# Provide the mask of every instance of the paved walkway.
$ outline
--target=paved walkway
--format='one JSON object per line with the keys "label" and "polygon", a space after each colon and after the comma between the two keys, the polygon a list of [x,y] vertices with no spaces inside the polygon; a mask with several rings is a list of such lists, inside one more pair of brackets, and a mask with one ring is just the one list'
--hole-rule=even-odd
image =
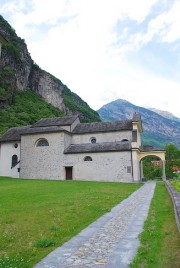
{"label": "paved walkway", "polygon": [[35,268],[97,268],[101,267],[108,268],[124,268],[128,267],[133,258],[136,254],[139,244],[138,235],[143,231],[143,225],[148,213],[149,207],[155,188],[155,182],[148,182],[126,199],[112,209],[111,212],[107,213],[96,221],[83,230],[83,231],[60,247],[56,249],[35,266]]}

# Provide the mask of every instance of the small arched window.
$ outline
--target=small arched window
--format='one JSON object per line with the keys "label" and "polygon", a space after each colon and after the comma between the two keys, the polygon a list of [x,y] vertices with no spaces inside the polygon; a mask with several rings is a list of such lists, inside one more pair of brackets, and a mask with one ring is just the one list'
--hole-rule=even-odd
{"label": "small arched window", "polygon": [[45,139],[41,139],[37,141],[36,146],[37,147],[45,146],[49,146],[49,144],[47,140]]}
{"label": "small arched window", "polygon": [[96,139],[97,138],[93,137],[90,139],[91,143],[96,143]]}
{"label": "small arched window", "polygon": [[17,165],[18,161],[18,156],[17,155],[13,155],[12,158],[12,165],[11,166],[13,167]]}
{"label": "small arched window", "polygon": [[16,142],[14,145],[14,148],[18,148],[18,144]]}
{"label": "small arched window", "polygon": [[86,156],[84,159],[84,161],[92,161],[92,158],[90,156]]}
{"label": "small arched window", "polygon": [[120,141],[124,142],[128,141],[128,139],[123,139]]}

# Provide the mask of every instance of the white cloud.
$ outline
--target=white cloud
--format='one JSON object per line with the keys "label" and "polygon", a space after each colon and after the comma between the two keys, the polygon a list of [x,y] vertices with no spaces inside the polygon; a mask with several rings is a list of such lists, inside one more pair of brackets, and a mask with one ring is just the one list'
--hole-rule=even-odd
{"label": "white cloud", "polygon": [[148,41],[152,39],[154,35],[157,35],[158,33],[161,40],[161,41],[170,43],[175,41],[179,39],[180,37],[180,18],[179,14],[180,6],[180,0],[176,1],[170,10],[165,12],[161,14],[151,21],[150,21],[147,34],[145,38],[146,38],[146,41]]}

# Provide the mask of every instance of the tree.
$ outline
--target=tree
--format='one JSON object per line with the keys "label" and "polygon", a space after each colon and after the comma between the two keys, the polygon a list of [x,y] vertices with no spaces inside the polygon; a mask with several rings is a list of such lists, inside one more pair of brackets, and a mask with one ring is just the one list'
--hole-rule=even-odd
{"label": "tree", "polygon": [[165,146],[166,154],[166,176],[170,178],[172,178],[176,176],[177,176],[174,171],[174,169],[175,167],[180,169],[180,150],[173,144],[168,144]]}
{"label": "tree", "polygon": [[147,156],[143,161],[143,169],[144,177],[149,179],[152,180],[156,178],[162,178],[162,168],[159,166],[154,167],[153,165],[153,161],[160,161],[160,159],[155,156]]}

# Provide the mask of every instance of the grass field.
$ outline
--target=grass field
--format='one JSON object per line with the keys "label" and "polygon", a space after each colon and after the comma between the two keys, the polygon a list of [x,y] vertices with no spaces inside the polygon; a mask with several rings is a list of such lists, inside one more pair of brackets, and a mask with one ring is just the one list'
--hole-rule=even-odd
{"label": "grass field", "polygon": [[134,184],[91,182],[63,181],[26,180],[3,178],[1,176],[0,181],[0,268],[24,268],[31,267],[55,248],[71,238],[96,219],[103,214],[107,212],[115,205],[130,195],[134,190],[138,189],[141,185]]}
{"label": "grass field", "polygon": [[149,214],[144,226],[144,231],[141,235],[140,240],[141,245],[135,258],[131,268],[180,268],[180,236],[175,221],[173,205],[170,197],[165,186],[163,182],[158,182],[156,187],[155,192],[153,199],[151,203]]}
{"label": "grass field", "polygon": [[176,188],[176,189],[180,194],[180,180],[172,180],[174,181],[170,181],[171,185],[175,188]]}

